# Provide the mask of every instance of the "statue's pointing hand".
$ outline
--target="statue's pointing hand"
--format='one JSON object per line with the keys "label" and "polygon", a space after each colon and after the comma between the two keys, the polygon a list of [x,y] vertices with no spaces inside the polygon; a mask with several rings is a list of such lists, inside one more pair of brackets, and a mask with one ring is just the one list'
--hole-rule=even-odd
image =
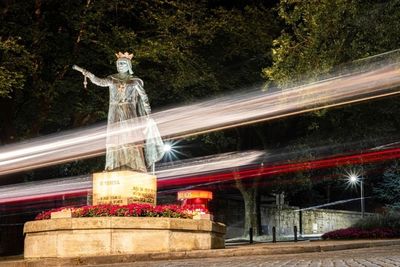
{"label": "statue's pointing hand", "polygon": [[84,75],[84,80],[83,84],[85,89],[87,88],[87,78],[91,73],[84,69],[76,65],[74,65],[73,64],[72,69],[76,70],[80,72]]}

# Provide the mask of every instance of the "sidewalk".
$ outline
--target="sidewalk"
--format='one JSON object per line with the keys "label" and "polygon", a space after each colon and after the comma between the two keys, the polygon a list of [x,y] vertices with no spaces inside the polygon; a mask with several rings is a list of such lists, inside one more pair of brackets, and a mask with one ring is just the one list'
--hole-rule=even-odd
{"label": "sidewalk", "polygon": [[0,258],[0,266],[11,267],[28,267],[51,266],[80,266],[102,264],[127,263],[131,262],[155,260],[171,260],[182,259],[205,258],[226,257],[239,256],[264,255],[292,254],[333,251],[362,248],[377,247],[385,246],[400,245],[400,239],[392,239],[388,240],[365,240],[343,241],[309,241],[277,243],[259,243],[234,246],[230,246],[224,249],[210,250],[201,250],[182,252],[172,252],[146,253],[126,255],[100,256],[73,258],[67,258],[57,259],[53,258],[32,260],[25,260],[21,258]]}

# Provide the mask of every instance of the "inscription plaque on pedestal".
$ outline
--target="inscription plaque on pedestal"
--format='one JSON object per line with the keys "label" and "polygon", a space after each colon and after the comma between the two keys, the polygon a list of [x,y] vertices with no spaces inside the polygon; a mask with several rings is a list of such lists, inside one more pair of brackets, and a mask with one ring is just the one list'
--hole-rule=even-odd
{"label": "inscription plaque on pedestal", "polygon": [[143,203],[156,205],[157,183],[156,176],[138,172],[130,171],[111,171],[109,172],[93,173],[93,205],[106,204],[126,205],[133,203]]}

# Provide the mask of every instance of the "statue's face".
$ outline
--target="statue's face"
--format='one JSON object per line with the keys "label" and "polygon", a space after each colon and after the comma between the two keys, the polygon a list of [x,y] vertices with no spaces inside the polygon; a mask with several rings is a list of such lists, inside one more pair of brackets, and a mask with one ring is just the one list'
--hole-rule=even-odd
{"label": "statue's face", "polygon": [[124,73],[128,73],[129,71],[129,64],[126,59],[119,59],[119,61],[118,59],[116,63],[117,69],[117,71],[122,74]]}

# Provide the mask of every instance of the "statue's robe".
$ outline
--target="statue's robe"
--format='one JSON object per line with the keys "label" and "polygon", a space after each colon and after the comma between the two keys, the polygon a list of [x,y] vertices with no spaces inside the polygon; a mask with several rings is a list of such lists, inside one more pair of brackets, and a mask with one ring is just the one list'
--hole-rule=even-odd
{"label": "statue's robe", "polygon": [[[143,172],[147,171],[146,164],[144,158],[146,158],[147,165],[149,166],[161,159],[164,153],[163,143],[156,125],[154,121],[149,116],[151,112],[148,98],[143,88],[143,80],[132,76],[122,81],[117,74],[103,79],[88,75],[89,79],[98,86],[109,87],[109,105],[107,135],[106,146],[106,162],[105,169],[106,171],[126,169]],[[145,153],[143,153],[141,140],[145,140],[144,147]]]}

